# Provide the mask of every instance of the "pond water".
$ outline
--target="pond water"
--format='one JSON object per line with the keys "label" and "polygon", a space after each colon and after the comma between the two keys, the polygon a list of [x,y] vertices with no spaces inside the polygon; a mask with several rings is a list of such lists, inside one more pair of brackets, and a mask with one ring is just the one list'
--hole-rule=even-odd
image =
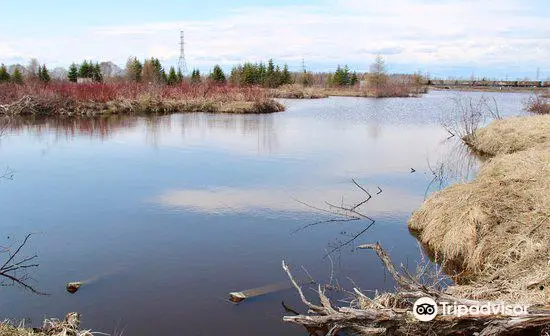
{"label": "pond water", "polygon": [[[395,260],[414,268],[421,254],[418,244],[407,228],[407,220],[428,194],[438,188],[431,173],[442,161],[462,172],[470,168],[472,159],[456,151],[456,143],[440,125],[455,109],[455,99],[494,97],[502,115],[521,114],[526,93],[461,93],[437,90],[420,98],[396,99],[334,98],[315,100],[282,100],[288,111],[265,115],[178,114],[154,118],[124,117],[96,120],[16,120],[0,141],[0,166],[14,170],[14,179],[0,181],[0,246],[15,245],[29,232],[35,233],[25,247],[24,255],[38,254],[39,267],[30,271],[30,284],[51,295],[38,296],[16,287],[0,287],[0,318],[25,319],[36,326],[45,317],[61,317],[73,310],[83,314],[83,327],[102,332],[129,335],[175,334],[196,335],[308,335],[304,328],[280,322],[285,313],[281,301],[299,311],[305,311],[294,290],[286,289],[235,304],[227,302],[227,293],[287,281],[280,262],[284,259],[300,279],[305,277],[301,264],[320,283],[328,282],[332,274],[344,288],[353,288],[352,280],[364,289],[392,290],[393,286],[373,252],[353,250],[355,245],[379,241]],[[333,218],[302,203],[326,209],[325,201],[346,205],[364,199],[364,195],[352,182],[353,178],[374,195],[362,210],[377,222],[365,233],[325,258],[326,253],[364,229],[370,221],[331,222],[303,228],[310,223]],[[65,282],[90,280],[74,295],[65,292]]]}

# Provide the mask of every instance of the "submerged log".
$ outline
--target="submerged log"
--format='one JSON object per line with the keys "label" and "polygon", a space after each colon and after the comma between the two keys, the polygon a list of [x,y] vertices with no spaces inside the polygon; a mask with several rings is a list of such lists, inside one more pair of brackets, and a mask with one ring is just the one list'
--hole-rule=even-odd
{"label": "submerged log", "polygon": [[[302,325],[309,331],[320,332],[327,335],[335,335],[340,331],[346,330],[362,335],[452,335],[476,335],[480,336],[507,335],[529,332],[540,332],[546,327],[550,327],[550,306],[541,306],[523,305],[523,313],[495,310],[512,304],[507,302],[494,302],[466,299],[450,295],[434,287],[421,284],[417,279],[407,273],[403,266],[399,273],[385,250],[378,243],[359,246],[360,249],[369,249],[375,251],[387,270],[392,276],[397,285],[396,293],[387,293],[370,298],[354,287],[356,298],[351,306],[337,307],[332,305],[323,288],[319,284],[318,291],[320,304],[315,304],[308,300],[283,260],[282,267],[300,296],[302,301],[309,309],[310,315],[284,316],[284,321]],[[473,311],[471,307],[486,307],[491,314],[457,314],[437,314],[437,308],[431,321],[424,322],[418,319],[412,311],[418,298],[429,298],[445,308],[463,306],[469,312]]]}

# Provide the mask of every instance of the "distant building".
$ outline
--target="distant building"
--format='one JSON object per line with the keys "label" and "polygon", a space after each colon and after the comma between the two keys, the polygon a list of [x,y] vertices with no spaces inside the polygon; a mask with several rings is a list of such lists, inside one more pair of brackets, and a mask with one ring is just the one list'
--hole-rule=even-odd
{"label": "distant building", "polygon": [[83,78],[79,77],[78,79],[77,77],[77,83],[80,84],[88,84],[93,83],[93,79],[91,78]]}

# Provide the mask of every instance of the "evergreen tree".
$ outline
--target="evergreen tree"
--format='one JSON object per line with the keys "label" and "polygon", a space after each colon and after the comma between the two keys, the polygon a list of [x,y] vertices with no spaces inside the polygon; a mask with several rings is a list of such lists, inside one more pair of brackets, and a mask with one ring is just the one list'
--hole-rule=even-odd
{"label": "evergreen tree", "polygon": [[23,84],[24,82],[23,77],[19,68],[15,68],[15,69],[12,76],[12,82],[18,84]]}
{"label": "evergreen tree", "polygon": [[193,84],[197,84],[201,83],[201,78],[200,71],[198,69],[194,69],[192,72],[191,79],[191,83]]}
{"label": "evergreen tree", "polygon": [[92,78],[93,76],[93,66],[91,62],[89,64],[88,61],[84,60],[81,65],[79,69],[79,73],[78,77],[83,78]]}
{"label": "evergreen tree", "polygon": [[353,72],[351,76],[350,83],[351,86],[353,86],[357,84],[359,80],[358,81],[358,77],[356,73],[357,72]]}
{"label": "evergreen tree", "polygon": [[273,79],[272,84],[273,82],[273,87],[277,87],[281,85],[282,85],[282,75],[279,64],[278,66],[277,64],[275,71],[274,76],[273,74]]}
{"label": "evergreen tree", "polygon": [[222,69],[219,65],[215,65],[210,75],[210,78],[214,81],[220,83],[225,83],[226,81],[225,75]]}
{"label": "evergreen tree", "polygon": [[69,68],[68,77],[69,81],[73,82],[77,82],[78,74],[78,66],[74,63],[73,62]]}
{"label": "evergreen tree", "polygon": [[266,87],[276,87],[285,84],[289,84],[293,83],[292,76],[286,64],[281,72],[280,65],[275,65],[271,58],[268,62],[267,66],[263,63],[253,63],[247,62],[242,65],[233,67],[230,76],[230,82],[237,85],[242,85],[246,86],[251,85],[258,85]]}
{"label": "evergreen tree", "polygon": [[47,68],[46,65],[43,65],[43,66],[39,68],[38,76],[39,76],[40,81],[48,83],[51,79]]}
{"label": "evergreen tree", "polygon": [[174,66],[170,67],[169,74],[167,79],[167,83],[170,85],[174,85],[178,83],[178,77],[176,73]]}
{"label": "evergreen tree", "polygon": [[166,76],[165,72],[160,62],[157,58],[151,58],[151,62],[153,66],[154,70],[155,82],[163,82],[166,77]]}
{"label": "evergreen tree", "polygon": [[1,64],[0,69],[0,83],[2,82],[6,82],[10,81],[10,76],[5,65],[3,64]]}
{"label": "evergreen tree", "polygon": [[334,74],[330,77],[329,84],[335,86],[346,86],[351,85],[352,80],[349,69],[347,65],[343,68],[339,65],[338,65],[337,69]]}
{"label": "evergreen tree", "polygon": [[288,84],[292,84],[293,80],[288,68],[288,66],[286,63],[283,68],[283,71],[281,77],[281,84],[283,85]]}
{"label": "evergreen tree", "polygon": [[181,70],[181,69],[178,68],[177,75],[177,83],[182,83],[184,78],[183,74]]}
{"label": "evergreen tree", "polygon": [[267,68],[265,81],[264,85],[268,87],[274,87],[276,86],[275,79],[275,68],[274,64],[273,59],[269,59]]}
{"label": "evergreen tree", "polygon": [[141,75],[143,66],[140,61],[136,58],[134,57],[130,57],[127,62],[125,70],[127,79],[134,82],[140,82],[141,80]]}
{"label": "evergreen tree", "polygon": [[102,74],[101,73],[101,69],[98,63],[96,63],[95,66],[91,66],[91,77],[94,81],[98,82],[102,82],[103,78]]}

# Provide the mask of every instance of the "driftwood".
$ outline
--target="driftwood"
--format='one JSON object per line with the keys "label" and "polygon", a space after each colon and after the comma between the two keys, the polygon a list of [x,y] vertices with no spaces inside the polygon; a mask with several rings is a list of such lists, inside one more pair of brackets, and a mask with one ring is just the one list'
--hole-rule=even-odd
{"label": "driftwood", "polygon": [[25,96],[20,99],[10,104],[0,105],[0,114],[13,115],[37,114],[38,114],[39,110],[37,108],[37,103],[31,96]]}
{"label": "driftwood", "polygon": [[480,336],[499,335],[510,335],[526,333],[537,335],[550,328],[550,306],[526,306],[525,314],[517,315],[503,313],[488,315],[437,315],[431,322],[423,322],[416,319],[412,313],[413,304],[419,298],[428,297],[440,304],[444,302],[454,303],[468,307],[489,305],[491,308],[509,303],[480,301],[452,296],[433,286],[423,285],[402,267],[399,273],[385,251],[378,243],[358,246],[358,248],[374,250],[398,286],[395,293],[387,293],[370,298],[354,287],[356,298],[348,307],[335,307],[330,301],[322,287],[318,285],[319,304],[313,303],[307,299],[299,285],[294,278],[288,266],[283,261],[282,266],[309,311],[309,315],[284,316],[284,321],[303,325],[313,335],[335,335],[341,330],[363,335],[476,335]]}

